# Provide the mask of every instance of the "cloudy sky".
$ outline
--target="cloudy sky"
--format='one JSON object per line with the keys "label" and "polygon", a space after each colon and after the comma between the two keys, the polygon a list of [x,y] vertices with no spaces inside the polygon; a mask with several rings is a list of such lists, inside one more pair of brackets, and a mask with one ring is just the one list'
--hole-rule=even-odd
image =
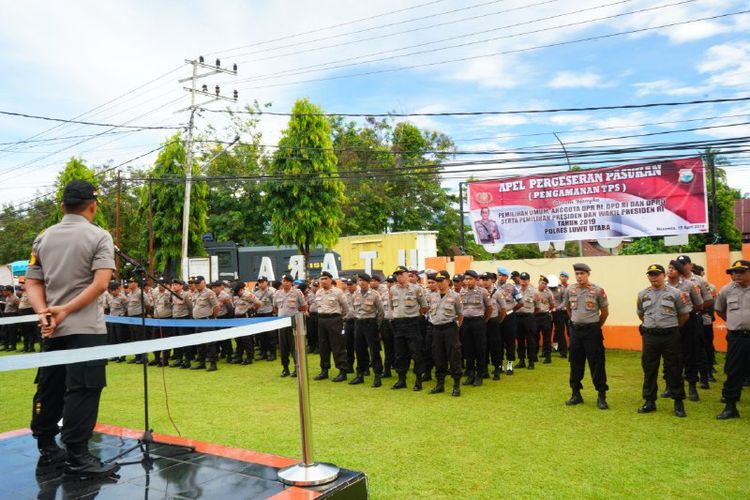
{"label": "cloudy sky", "polygon": [[[272,111],[288,112],[295,99],[306,96],[329,112],[347,113],[494,111],[591,107],[750,97],[750,18],[747,0],[471,0],[425,0],[362,2],[331,1],[220,1],[212,2],[54,2],[50,1],[4,2],[0,25],[0,111],[119,125],[180,127],[186,122],[189,97],[178,80],[191,72],[183,60],[205,55],[207,62],[220,58],[224,67],[239,64],[238,76],[221,75],[200,81],[227,94],[239,90],[239,107],[254,100],[272,104]],[[633,109],[474,116],[409,117],[416,125],[448,133],[463,152],[497,151],[477,158],[521,159],[536,150],[549,151],[560,148],[554,133],[573,151],[642,147],[638,155],[596,156],[585,165],[663,154],[688,157],[699,151],[689,143],[684,150],[653,154],[648,147],[678,142],[712,144],[719,141],[732,164],[728,169],[730,184],[750,193],[750,147],[750,101]],[[172,131],[113,128],[52,122],[0,114],[0,202],[21,203],[49,190],[57,173],[70,156],[81,156],[91,165],[124,163],[157,147]],[[470,174],[477,179],[525,173],[528,162],[495,164]],[[274,144],[287,118],[262,116],[263,143]],[[223,114],[204,112],[196,121],[198,128],[223,125]],[[150,164],[153,154],[123,165],[122,170]],[[469,174],[464,172],[453,175],[452,183]]]}

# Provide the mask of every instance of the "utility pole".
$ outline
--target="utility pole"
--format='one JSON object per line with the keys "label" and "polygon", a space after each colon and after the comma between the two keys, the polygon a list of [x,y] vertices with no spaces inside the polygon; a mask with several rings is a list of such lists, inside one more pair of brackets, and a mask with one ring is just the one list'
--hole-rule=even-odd
{"label": "utility pole", "polygon": [[[121,173],[119,169],[117,172],[116,206],[115,219],[116,217],[115,227],[115,241],[118,248],[121,248],[121,228],[120,224],[121,204]],[[121,264],[119,254],[116,254],[115,259],[116,264],[115,275],[118,281],[120,278],[120,266]]]}
{"label": "utility pole", "polygon": [[[214,93],[210,93],[206,84],[202,85],[201,89],[197,88],[196,80],[222,73],[237,76],[237,64],[233,65],[232,69],[222,68],[220,59],[216,59],[215,64],[211,65],[205,63],[202,55],[196,60],[185,60],[192,68],[192,76],[179,80],[179,84],[190,81],[192,86],[183,88],[190,93],[191,101],[190,107],[179,111],[189,111],[189,117],[186,144],[185,187],[183,211],[180,273],[183,280],[187,281],[187,267],[190,217],[190,207],[193,161],[193,139],[194,117],[195,113],[199,108],[215,101],[222,100],[233,102],[237,102],[238,92],[234,89],[232,98],[220,95],[220,88],[217,84],[214,89]],[[196,96],[203,96],[211,99],[196,105]],[[199,68],[207,71],[198,73]]]}
{"label": "utility pole", "polygon": [[149,174],[148,181],[148,266],[149,274],[153,276],[154,270],[154,257],[153,234],[153,211],[152,182],[151,176]]}

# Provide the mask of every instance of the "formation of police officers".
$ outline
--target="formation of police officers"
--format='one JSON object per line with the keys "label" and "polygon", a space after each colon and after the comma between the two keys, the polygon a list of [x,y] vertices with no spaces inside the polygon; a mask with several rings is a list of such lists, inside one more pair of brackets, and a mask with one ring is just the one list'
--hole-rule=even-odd
{"label": "formation of police officers", "polygon": [[[451,395],[460,396],[462,386],[481,386],[485,379],[499,380],[501,374],[512,375],[517,368],[535,369],[537,362],[551,363],[553,350],[564,358],[569,356],[571,397],[565,403],[570,406],[583,403],[581,392],[586,362],[596,391],[598,409],[608,409],[606,394],[608,390],[602,329],[610,310],[605,290],[589,281],[590,267],[582,263],[574,265],[575,283],[565,271],[552,283],[543,275],[534,287],[529,273],[498,268],[498,274],[471,271],[451,277],[446,271],[426,274],[426,287],[421,284],[418,271],[400,266],[382,282],[380,276],[364,274],[345,280],[343,291],[327,271],[309,284],[287,275],[273,284],[261,276],[252,292],[242,283],[206,282],[201,275],[186,282],[158,280],[156,287],[149,279],[143,288],[132,278],[124,288],[114,281],[101,299],[101,305],[111,316],[148,317],[163,319],[201,319],[261,316],[293,316],[299,312],[306,313],[309,351],[320,354],[320,370],[314,380],[328,379],[332,361],[338,372],[331,381],[346,382],[348,374],[355,374],[349,385],[362,384],[373,370],[372,387],[381,387],[383,378],[398,377],[392,389],[406,388],[409,369],[415,373],[413,390],[418,392],[434,372],[436,383],[429,394],[446,392],[446,378],[452,380]],[[703,270],[683,254],[665,266],[654,264],[646,270],[650,286],[637,295],[637,313],[642,322],[644,384],[642,414],[656,411],[658,372],[662,357],[666,389],[660,396],[674,399],[674,414],[686,417],[683,399],[699,400],[698,388],[707,389],[714,380],[713,311],[726,318],[728,330],[727,377],[722,398],[727,406],[718,419],[739,417],[736,406],[742,386],[750,376],[750,307],[745,280],[750,279],[747,260],[736,261],[728,271],[734,280],[719,292],[702,277]],[[276,360],[279,351],[283,377],[296,375],[291,327],[279,331],[169,351],[154,352],[151,360],[139,355],[126,362],[196,370],[216,371],[219,358],[237,364]],[[24,291],[18,296],[12,287],[5,287],[4,314],[33,314]],[[139,325],[108,324],[110,343],[144,339]],[[182,335],[213,328],[149,328],[145,331],[148,338]],[[19,328],[25,351],[32,352],[39,331],[29,322]],[[4,349],[15,350],[18,333],[8,326],[4,330]]]}

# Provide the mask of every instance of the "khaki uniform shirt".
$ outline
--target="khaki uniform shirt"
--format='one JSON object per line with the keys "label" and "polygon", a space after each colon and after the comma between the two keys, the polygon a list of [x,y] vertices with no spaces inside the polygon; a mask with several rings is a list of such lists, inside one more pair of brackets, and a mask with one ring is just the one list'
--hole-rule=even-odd
{"label": "khaki uniform shirt", "polygon": [[280,289],[275,292],[273,298],[273,304],[277,311],[277,315],[280,317],[286,317],[293,316],[302,310],[306,304],[303,293],[298,289],[293,287],[287,292],[282,289]]}
{"label": "khaki uniform shirt", "polygon": [[[141,289],[138,288],[127,295],[128,300],[127,305],[127,315],[135,317],[136,316],[141,316],[142,312],[141,303],[141,294],[143,293]],[[144,296],[144,303],[147,308],[151,306],[150,298],[147,292]]]}
{"label": "khaki uniform shirt", "polygon": [[308,304],[308,312],[312,314],[316,314],[318,312],[318,308],[317,303],[315,299],[315,292],[314,294],[310,288],[306,292],[306,300]]}
{"label": "khaki uniform shirt", "polygon": [[246,289],[243,289],[238,296],[234,297],[235,316],[244,316],[261,304],[253,293]]}
{"label": "khaki uniform shirt", "polygon": [[540,297],[535,287],[528,285],[526,289],[519,288],[518,293],[520,296],[520,301],[523,306],[516,311],[519,313],[529,313],[533,314],[536,310],[540,308]]}
{"label": "khaki uniform shirt", "polygon": [[382,317],[384,312],[381,297],[378,291],[369,288],[364,294],[361,290],[357,291],[352,299],[353,307],[356,319],[366,319]]}
{"label": "khaki uniform shirt", "polygon": [[219,310],[218,317],[227,316],[230,312],[226,302],[229,301],[230,305],[232,302],[232,297],[227,291],[222,289],[217,296],[217,300],[219,304]]}
{"label": "khaki uniform shirt", "polygon": [[19,300],[18,307],[19,310],[31,309],[32,307],[30,302],[28,296],[27,292],[24,291],[21,296]]}
{"label": "khaki uniform shirt", "polygon": [[335,286],[331,286],[328,290],[323,289],[321,286],[316,293],[316,301],[319,314],[338,314],[345,315],[348,311],[348,304],[343,292]]}
{"label": "khaki uniform shirt", "polygon": [[173,312],[173,295],[168,291],[157,291],[153,293],[154,303],[154,318],[168,318],[172,316]]}
{"label": "khaki uniform shirt", "polygon": [[116,296],[112,295],[110,301],[109,315],[113,316],[125,316],[127,309],[127,297],[123,296],[125,295],[121,293]]}
{"label": "khaki uniform shirt", "polygon": [[608,307],[608,300],[605,290],[592,282],[585,286],[581,286],[577,284],[568,286],[564,295],[564,302],[565,308],[569,309],[570,317],[572,322],[586,324],[595,323],[599,323],[600,317],[599,312],[601,308]]}
{"label": "khaki uniform shirt", "polygon": [[492,307],[492,311],[489,318],[495,318],[499,316],[499,312],[501,308],[504,309],[504,301],[502,298],[502,292],[494,287],[487,291],[490,296],[490,304]]}
{"label": "khaki uniform shirt", "polygon": [[713,299],[708,282],[702,277],[695,274],[691,273],[691,276],[687,280],[691,281],[698,285],[703,302],[711,301]]}
{"label": "khaki uniform shirt", "polygon": [[[26,274],[27,279],[44,281],[47,306],[59,306],[68,303],[91,284],[96,270],[103,269],[115,269],[113,240],[108,232],[90,222],[82,215],[66,214],[60,222],[38,235],[33,244],[32,256]],[[67,316],[56,328],[51,337],[57,337],[74,334],[106,334],[107,330],[103,315],[96,302],[96,300]]]}
{"label": "khaki uniform shirt", "polygon": [[725,313],[727,318],[726,325],[728,330],[750,330],[750,286],[744,288],[733,282],[722,288],[717,296],[714,308],[717,311]]}
{"label": "khaki uniform shirt", "polygon": [[563,301],[563,296],[566,288],[561,285],[550,289],[553,295],[556,307],[556,310],[560,310],[560,306],[562,305]]}
{"label": "khaki uniform shirt", "polygon": [[543,313],[547,313],[552,311],[556,308],[556,303],[554,295],[552,291],[548,288],[542,291],[538,291],[539,298],[538,311],[536,312]]}
{"label": "khaki uniform shirt", "polygon": [[487,290],[476,285],[473,289],[467,288],[464,289],[461,294],[461,299],[463,306],[463,314],[465,318],[476,317],[483,317],[488,306],[490,306],[490,298]]}
{"label": "khaki uniform shirt", "polygon": [[381,300],[383,307],[383,319],[389,320],[393,318],[393,315],[390,302],[389,295],[389,291],[387,286],[381,286],[379,289]]}
{"label": "khaki uniform shirt", "polygon": [[675,288],[682,293],[685,293],[689,300],[690,310],[691,311],[703,305],[703,299],[698,285],[694,282],[680,277],[678,282],[674,284],[668,281],[666,284]]}
{"label": "khaki uniform shirt", "polygon": [[517,297],[518,291],[514,284],[510,281],[508,281],[500,286],[499,290],[502,295],[504,306],[507,314],[512,314],[515,306],[517,302]]}
{"label": "khaki uniform shirt", "polygon": [[193,299],[193,319],[200,319],[207,318],[213,316],[213,310],[218,304],[218,300],[216,294],[211,290],[205,287],[203,290],[194,294]]}
{"label": "khaki uniform shirt", "polygon": [[360,292],[358,287],[354,292],[350,292],[346,289],[343,293],[345,297],[347,302],[348,310],[346,314],[344,315],[344,319],[347,320],[355,319],[356,317],[354,309],[353,301],[354,295]]}
{"label": "khaki uniform shirt", "polygon": [[457,321],[458,317],[463,316],[463,306],[461,296],[453,290],[449,289],[444,296],[439,292],[433,292],[428,295],[430,311],[429,312],[429,322],[434,325],[441,325]]}
{"label": "khaki uniform shirt", "polygon": [[420,308],[427,307],[427,304],[423,288],[418,285],[409,283],[403,287],[398,284],[392,286],[389,293],[389,301],[393,319],[411,318],[420,316]]}
{"label": "khaki uniform shirt", "polygon": [[643,326],[646,328],[673,328],[678,327],[678,315],[688,313],[692,310],[687,294],[667,284],[666,286],[660,289],[649,287],[639,292],[637,299],[637,313],[643,316]]}
{"label": "khaki uniform shirt", "polygon": [[179,291],[175,292],[181,297],[179,299],[173,296],[172,307],[172,313],[174,318],[182,318],[191,316],[192,308],[192,302],[190,298],[189,293],[185,291]]}
{"label": "khaki uniform shirt", "polygon": [[255,294],[257,299],[261,302],[261,304],[256,313],[263,314],[269,314],[273,312],[273,296],[276,291],[274,288],[269,285],[265,290],[258,289]]}
{"label": "khaki uniform shirt", "polygon": [[5,298],[5,303],[4,314],[14,314],[18,312],[20,300],[14,292],[11,295]]}

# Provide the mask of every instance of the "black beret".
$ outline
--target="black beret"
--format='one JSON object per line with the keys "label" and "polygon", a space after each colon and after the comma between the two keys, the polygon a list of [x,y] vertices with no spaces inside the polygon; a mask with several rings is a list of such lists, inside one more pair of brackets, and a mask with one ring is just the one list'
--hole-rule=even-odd
{"label": "black beret", "polygon": [[64,205],[75,206],[85,201],[96,200],[97,198],[96,188],[90,183],[84,180],[73,180],[65,186],[62,199]]}
{"label": "black beret", "polygon": [[383,281],[383,277],[379,274],[377,274],[373,273],[373,274],[371,277],[372,280],[381,281]]}
{"label": "black beret", "polygon": [[469,277],[478,278],[479,276],[477,272],[473,270],[468,270],[464,272],[464,277]]}
{"label": "black beret", "polygon": [[691,258],[687,255],[681,255],[679,256],[678,256],[676,260],[677,260],[684,264],[687,263],[692,263]]}
{"label": "black beret", "polygon": [[519,272],[514,270],[514,271],[511,272],[510,277],[513,278],[517,277],[521,274]]}
{"label": "black beret", "polygon": [[294,282],[294,279],[292,275],[290,274],[284,274],[282,277],[282,281],[285,281]]}
{"label": "black beret", "polygon": [[542,281],[546,283],[547,284],[549,284],[549,280],[546,276],[542,275],[541,277],[540,275],[540,281]]}
{"label": "black beret", "polygon": [[172,284],[177,284],[182,285],[184,284],[182,280],[176,278],[172,280]]}
{"label": "black beret", "polygon": [[369,274],[365,273],[361,273],[358,275],[358,279],[360,279],[364,281],[369,282],[373,279],[372,278]]}
{"label": "black beret", "polygon": [[435,281],[436,279],[437,273],[433,272],[429,272],[431,273],[427,273],[426,278],[429,280]]}
{"label": "black beret", "polygon": [[704,270],[703,266],[696,264],[694,264],[693,267],[692,271],[697,274],[701,274],[705,271]]}
{"label": "black beret", "polygon": [[464,275],[460,274],[457,274],[453,276],[452,280],[455,282],[462,282],[464,279]]}
{"label": "black beret", "polygon": [[389,275],[386,277],[386,281],[392,283],[396,281],[396,279],[393,275]]}
{"label": "black beret", "polygon": [[323,277],[327,277],[333,279],[333,275],[331,273],[327,271],[322,271],[320,275],[321,279]]}
{"label": "black beret", "polygon": [[210,286],[213,288],[213,287],[224,286],[224,284],[222,281],[218,280],[211,282]]}
{"label": "black beret", "polygon": [[587,264],[583,263],[577,263],[573,265],[574,272],[575,271],[581,271],[590,273],[591,269]]}
{"label": "black beret", "polygon": [[670,260],[669,265],[673,267],[679,274],[683,274],[684,272],[684,267],[682,263],[678,260]]}
{"label": "black beret", "polygon": [[487,272],[483,272],[480,276],[481,279],[491,279],[491,274]]}
{"label": "black beret", "polygon": [[108,289],[112,291],[117,289],[120,285],[118,282],[114,281],[113,281],[109,283],[108,288]]}
{"label": "black beret", "polygon": [[524,280],[528,280],[530,279],[530,275],[526,272],[523,272],[519,274],[519,279]]}
{"label": "black beret", "polygon": [[257,280],[257,282],[263,282],[268,281],[268,278],[265,276],[260,276]]}
{"label": "black beret", "polygon": [[349,285],[356,285],[357,283],[355,279],[351,278],[347,278],[345,281],[346,284]]}
{"label": "black beret", "polygon": [[659,264],[651,264],[647,269],[647,273],[645,274],[658,273],[656,274],[661,274],[665,273],[665,267]]}
{"label": "black beret", "polygon": [[194,281],[196,284],[201,282],[204,281],[205,281],[205,277],[199,275],[194,278]]}

